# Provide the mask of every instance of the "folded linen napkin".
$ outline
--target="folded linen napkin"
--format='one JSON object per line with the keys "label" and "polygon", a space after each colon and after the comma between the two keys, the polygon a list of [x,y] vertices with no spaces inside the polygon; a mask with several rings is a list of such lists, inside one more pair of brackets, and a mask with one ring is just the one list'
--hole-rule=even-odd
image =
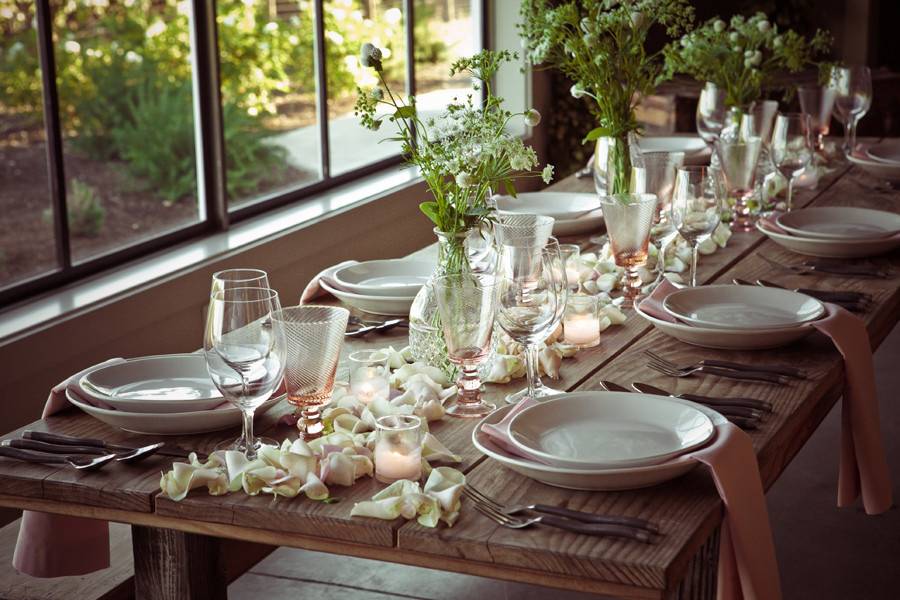
{"label": "folded linen napkin", "polygon": [[512,420],[515,416],[532,406],[539,404],[538,400],[531,398],[525,398],[517,404],[505,415],[503,419],[495,424],[485,423],[481,429],[495,445],[499,446],[506,452],[518,458],[522,458],[548,465],[547,461],[516,446],[510,439],[509,427]]}
{"label": "folded linen napkin", "polygon": [[[110,567],[108,521],[29,511],[25,510],[23,514],[13,558],[13,566],[19,572],[35,577],[52,577],[81,575]],[[75,374],[52,388],[41,416],[46,419],[70,404],[66,398],[66,389],[71,387],[84,375],[102,366],[123,362],[122,358],[113,358]]]}
{"label": "folded linen napkin", "polygon": [[348,260],[323,270],[310,281],[301,293],[300,304],[303,304],[321,295],[326,293],[320,286],[320,282],[323,278],[331,287],[338,287],[333,279],[334,273],[340,268],[358,263],[358,261],[352,260]]}
{"label": "folded linen napkin", "polygon": [[[864,321],[837,305],[824,302],[827,312],[825,317],[810,324],[819,331],[830,338],[845,360],[845,385],[842,402],[842,426],[838,492],[838,507],[851,505],[861,493],[866,513],[878,514],[887,510],[892,504],[891,484],[881,434],[871,346]],[[677,322],[662,306],[663,299],[676,288],[664,280],[640,305],[641,310],[655,317],[672,322]]]}

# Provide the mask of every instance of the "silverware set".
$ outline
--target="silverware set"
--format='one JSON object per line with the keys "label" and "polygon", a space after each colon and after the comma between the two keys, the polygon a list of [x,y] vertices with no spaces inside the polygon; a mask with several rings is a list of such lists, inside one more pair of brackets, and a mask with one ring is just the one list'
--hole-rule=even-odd
{"label": "silverware set", "polygon": [[866,264],[852,264],[831,260],[822,259],[812,260],[804,260],[800,265],[789,265],[780,263],[773,259],[761,254],[756,255],[774,267],[801,275],[816,274],[822,273],[852,277],[875,278],[885,279],[893,276],[889,270]]}
{"label": "silverware set", "polygon": [[697,373],[715,375],[732,379],[754,381],[782,385],[788,383],[789,378],[803,379],[806,375],[798,370],[769,366],[747,366],[729,362],[704,360],[688,365],[678,365],[645,348],[644,352],[648,357],[649,361],[647,366],[656,371],[674,377],[687,377]]}
{"label": "silverware set", "polygon": [[766,280],[759,279],[754,282],[734,277],[733,283],[737,285],[754,285],[788,290],[804,294],[824,302],[833,303],[855,312],[863,312],[871,306],[872,296],[864,292],[848,290],[822,290],[807,288],[791,288]]}
{"label": "silverware set", "polygon": [[478,511],[499,525],[513,529],[519,529],[537,525],[543,525],[583,534],[626,538],[646,543],[654,543],[660,535],[658,526],[643,519],[629,517],[600,515],[554,506],[540,504],[512,505],[506,506],[494,500],[467,484],[463,489],[463,494],[470,500]]}
{"label": "silverware set", "polygon": [[394,318],[381,321],[377,320],[367,320],[355,316],[351,316],[348,321],[348,329],[345,334],[346,337],[362,337],[370,333],[377,332],[384,332],[397,327],[408,327],[409,323],[407,319],[403,318]]}

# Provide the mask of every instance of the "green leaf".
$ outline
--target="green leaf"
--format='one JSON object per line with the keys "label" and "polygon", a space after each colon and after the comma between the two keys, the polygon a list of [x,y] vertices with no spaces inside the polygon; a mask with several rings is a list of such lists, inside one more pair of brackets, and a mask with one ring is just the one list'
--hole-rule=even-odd
{"label": "green leaf", "polygon": [[394,114],[394,118],[400,118],[407,119],[414,118],[416,114],[416,109],[412,106],[403,106],[398,108]]}
{"label": "green leaf", "polygon": [[439,220],[438,207],[437,203],[433,201],[429,201],[420,203],[419,207],[422,212],[431,220],[436,224],[437,224]]}
{"label": "green leaf", "polygon": [[593,129],[586,135],[582,141],[583,144],[594,141],[601,137],[609,136],[610,132],[609,128],[601,126]]}
{"label": "green leaf", "polygon": [[503,182],[507,194],[515,198],[517,195],[515,187],[510,179],[505,179]]}

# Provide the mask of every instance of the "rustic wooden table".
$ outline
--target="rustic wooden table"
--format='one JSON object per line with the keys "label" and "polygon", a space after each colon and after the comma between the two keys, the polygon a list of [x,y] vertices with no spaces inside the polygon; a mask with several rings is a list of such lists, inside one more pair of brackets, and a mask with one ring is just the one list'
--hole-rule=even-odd
{"label": "rustic wooden table", "polygon": [[[670,483],[647,489],[613,493],[577,492],[554,488],[529,480],[482,456],[469,442],[474,422],[449,418],[433,426],[436,436],[464,458],[460,467],[474,486],[509,503],[524,501],[565,505],[575,509],[647,518],[659,524],[664,535],[660,544],[648,545],[619,539],[582,536],[552,529],[506,530],[469,508],[453,528],[429,529],[401,519],[392,522],[348,517],[354,502],[369,498],[383,486],[370,478],[334,491],[342,500],[334,504],[238,494],[212,498],[199,490],[180,503],[159,496],[159,473],[169,467],[169,459],[153,457],[137,465],[120,465],[93,473],[0,459],[0,506],[82,516],[132,524],[137,598],[225,598],[225,579],[220,575],[223,539],[322,551],[629,598],[714,598],[718,532],[724,509],[710,477],[702,468]],[[605,331],[600,345],[563,362],[562,377],[552,386],[569,390],[597,390],[600,378],[623,384],[642,381],[682,392],[764,398],[774,403],[776,412],[752,435],[765,487],[770,487],[840,397],[843,381],[842,360],[829,341],[818,333],[788,347],[762,352],[720,351],[715,354],[730,360],[793,364],[810,371],[810,379],[780,387],[708,377],[670,379],[646,368],[641,350],[649,347],[683,364],[710,355],[711,351],[689,346],[657,332],[631,312],[626,324]],[[801,259],[753,232],[734,235],[726,248],[701,260],[701,281],[729,283],[734,276],[751,280],[761,277],[796,286],[865,290],[876,298],[872,309],[863,315],[876,348],[900,318],[900,253],[872,259],[872,263],[895,267],[892,280],[852,279],[817,275],[802,277],[774,270],[757,256],[762,253],[784,263],[797,263]],[[842,167],[823,179],[816,190],[798,190],[796,205],[855,205],[900,212],[900,192],[886,190],[859,170]],[[117,443],[137,444],[145,439],[111,428],[74,409],[22,428],[101,438]],[[257,420],[257,433],[281,439],[294,433],[275,422],[291,408],[280,404]],[[173,440],[180,445],[204,451],[237,433],[231,431]],[[345,352],[362,346],[405,345],[404,332],[398,331],[348,343]],[[524,385],[522,379],[505,386],[489,386],[488,399],[499,405],[506,394]],[[568,179],[554,186],[556,190],[590,191],[591,181]]]}

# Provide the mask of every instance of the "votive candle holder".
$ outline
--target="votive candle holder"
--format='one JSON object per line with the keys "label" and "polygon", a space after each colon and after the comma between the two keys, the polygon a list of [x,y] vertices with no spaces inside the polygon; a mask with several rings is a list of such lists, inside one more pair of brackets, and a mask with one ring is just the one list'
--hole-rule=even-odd
{"label": "votive candle holder", "polygon": [[569,296],[566,306],[563,321],[563,338],[565,342],[580,348],[596,347],[600,341],[599,300],[597,296],[582,294],[574,294]]}
{"label": "votive candle holder", "polygon": [[391,483],[403,479],[416,481],[422,476],[422,446],[424,437],[421,418],[413,415],[388,415],[376,419],[376,440],[374,452],[375,478],[382,483]]}
{"label": "votive candle holder", "polygon": [[376,399],[388,399],[390,394],[389,377],[385,353],[379,350],[361,350],[349,354],[350,370],[348,381],[350,393],[366,405]]}

